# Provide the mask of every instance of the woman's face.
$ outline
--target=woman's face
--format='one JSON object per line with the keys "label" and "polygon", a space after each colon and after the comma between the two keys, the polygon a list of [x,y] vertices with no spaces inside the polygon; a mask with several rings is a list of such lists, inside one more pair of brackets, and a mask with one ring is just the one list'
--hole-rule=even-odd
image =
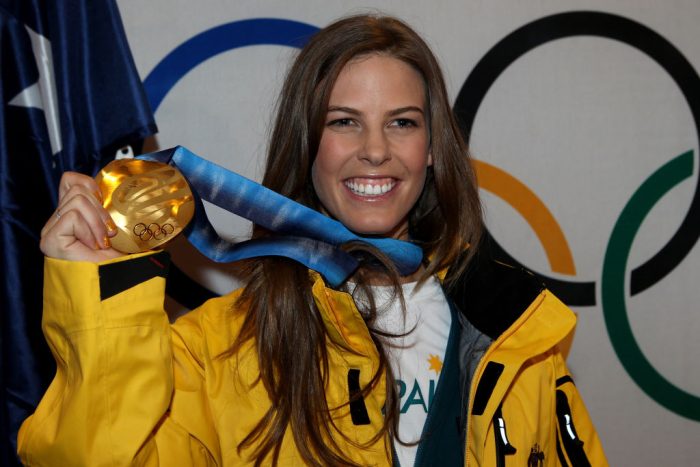
{"label": "woman's face", "polygon": [[427,167],[432,165],[427,124],[424,85],[420,74],[403,61],[383,55],[374,54],[354,59],[342,69],[332,89],[327,113],[317,155],[312,167],[313,186],[326,212],[358,234],[372,234],[406,239],[408,234],[408,215],[421,193],[425,182]]}

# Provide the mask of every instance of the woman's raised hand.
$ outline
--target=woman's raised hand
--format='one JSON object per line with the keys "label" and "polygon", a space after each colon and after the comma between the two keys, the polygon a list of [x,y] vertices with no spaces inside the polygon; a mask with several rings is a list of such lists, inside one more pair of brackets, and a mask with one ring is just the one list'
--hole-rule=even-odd
{"label": "woman's raised hand", "polygon": [[112,248],[109,239],[117,234],[117,229],[108,212],[103,208],[100,191],[96,183],[91,177],[75,172],[65,172],[60,180],[58,207],[55,212],[46,223],[41,232],[40,249],[47,256],[65,260],[99,262],[124,255]]}

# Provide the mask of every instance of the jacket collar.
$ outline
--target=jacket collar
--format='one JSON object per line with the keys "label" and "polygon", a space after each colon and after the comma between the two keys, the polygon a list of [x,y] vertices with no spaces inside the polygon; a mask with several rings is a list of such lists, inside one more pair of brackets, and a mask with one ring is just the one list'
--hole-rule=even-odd
{"label": "jacket collar", "polygon": [[[447,296],[472,325],[495,341],[494,349],[532,356],[546,351],[563,340],[574,328],[576,319],[572,312],[550,292],[546,291],[544,286],[531,272],[488,259],[478,258],[468,271],[455,281]],[[350,294],[328,288],[319,274],[311,271],[313,294],[331,341],[345,350],[366,356],[376,356],[377,352],[367,327]],[[444,271],[437,275],[443,280],[445,275]]]}
{"label": "jacket collar", "polygon": [[311,270],[310,274],[313,281],[312,292],[317,306],[320,312],[330,340],[334,344],[349,352],[369,357],[378,357],[377,351],[365,322],[358,310],[351,295],[345,292],[334,290],[327,287],[319,274]]}

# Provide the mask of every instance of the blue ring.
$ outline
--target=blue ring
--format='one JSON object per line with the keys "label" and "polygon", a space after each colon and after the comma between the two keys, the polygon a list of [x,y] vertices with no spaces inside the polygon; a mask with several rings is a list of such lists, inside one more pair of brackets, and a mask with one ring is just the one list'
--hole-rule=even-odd
{"label": "blue ring", "polygon": [[255,18],[227,23],[202,32],[181,44],[160,61],[144,80],[144,85],[149,102],[154,114],[165,97],[178,81],[201,63],[221,53],[242,47],[254,45],[277,45],[301,48],[318,29],[316,26],[291,20],[270,18]]}

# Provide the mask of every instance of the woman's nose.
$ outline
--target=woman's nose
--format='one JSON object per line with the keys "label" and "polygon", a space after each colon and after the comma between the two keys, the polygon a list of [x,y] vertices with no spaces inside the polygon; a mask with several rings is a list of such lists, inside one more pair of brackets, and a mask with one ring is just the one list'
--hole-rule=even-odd
{"label": "woman's nose", "polygon": [[365,133],[364,150],[362,153],[361,158],[374,165],[380,165],[391,158],[387,136],[384,131],[378,130],[367,130]]}

